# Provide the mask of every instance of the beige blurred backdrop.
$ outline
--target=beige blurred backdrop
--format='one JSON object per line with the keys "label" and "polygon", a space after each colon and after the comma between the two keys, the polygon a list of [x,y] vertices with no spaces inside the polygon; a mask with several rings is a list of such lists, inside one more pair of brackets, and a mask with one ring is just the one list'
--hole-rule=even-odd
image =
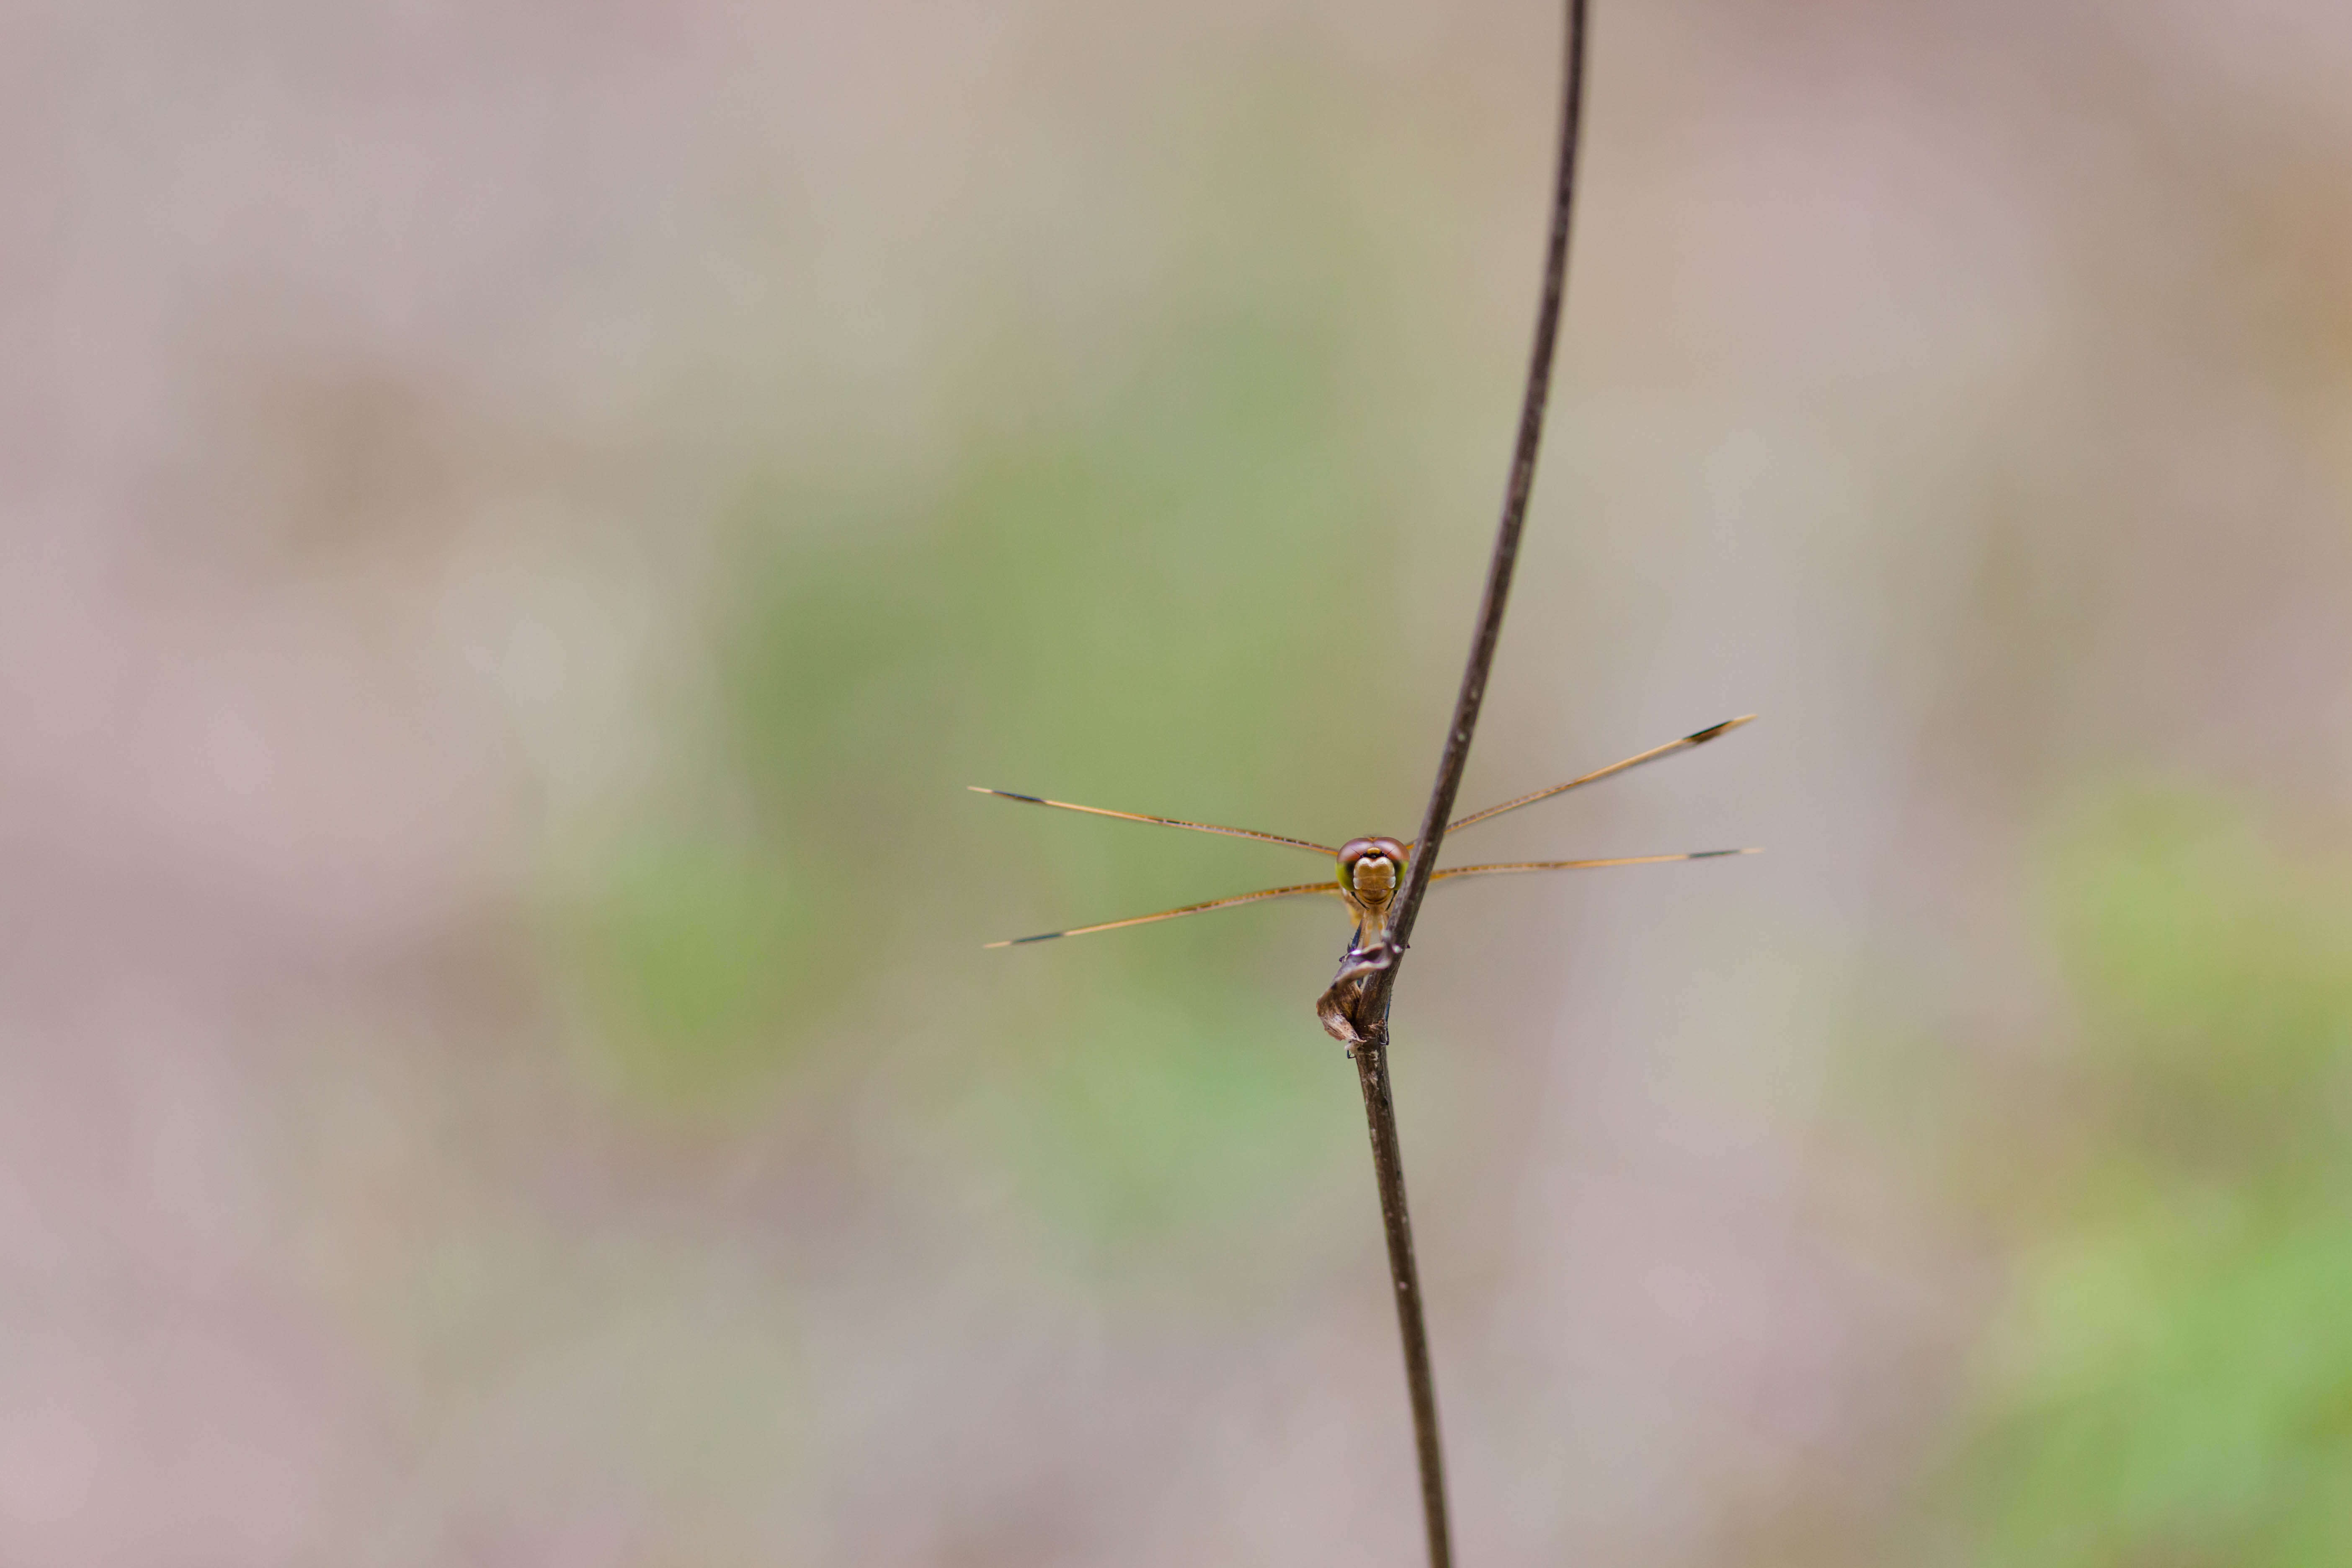
{"label": "beige blurred backdrop", "polygon": [[[1288,852],[986,801],[968,783],[1336,840],[1415,826],[1483,572],[1533,309],[1560,18],[1543,4],[450,4],[16,0],[0,20],[0,1562],[46,1565],[1412,1563],[1421,1551],[1402,1382],[1353,1073],[1310,1012],[1346,932],[1334,908],[1282,903],[1011,952],[981,942],[1318,875]],[[1464,800],[1475,807],[1752,710],[1738,736],[1486,828],[1479,858],[1766,846],[1762,858],[1446,888],[1430,906],[1400,992],[1394,1065],[1465,1563],[2318,1564],[2352,1545],[2352,9],[2323,0],[1966,5],[1602,0],[1559,386],[1508,629]]]}

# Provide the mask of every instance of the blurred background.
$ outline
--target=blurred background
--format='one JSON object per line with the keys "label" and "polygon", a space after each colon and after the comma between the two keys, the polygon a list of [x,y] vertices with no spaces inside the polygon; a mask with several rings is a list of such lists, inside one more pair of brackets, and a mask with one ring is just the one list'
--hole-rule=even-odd
{"label": "blurred background", "polygon": [[[1356,1081],[1310,1011],[1348,931],[1336,907],[1287,902],[1011,952],[981,942],[1319,875],[1287,851],[990,802],[971,783],[1333,841],[1416,826],[1484,570],[1534,306],[1560,19],[1544,4],[531,4],[19,1],[0,20],[0,1561],[27,1564],[1412,1563],[1421,1552],[1407,1413]],[[1741,712],[1763,720],[1717,745],[1481,829],[1478,859],[1766,846],[1763,858],[1449,887],[1431,904],[1400,992],[1394,1066],[1465,1563],[2307,1565],[2352,1552],[2352,11],[2334,3],[1601,4],[1580,211],[1550,444],[1464,805],[1488,805]]]}

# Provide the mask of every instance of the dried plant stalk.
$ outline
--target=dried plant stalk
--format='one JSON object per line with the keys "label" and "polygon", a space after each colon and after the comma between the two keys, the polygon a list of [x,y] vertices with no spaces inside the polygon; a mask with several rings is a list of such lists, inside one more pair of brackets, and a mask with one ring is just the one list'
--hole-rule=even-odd
{"label": "dried plant stalk", "polygon": [[1464,772],[1498,641],[1539,450],[1565,285],[1582,100],[1586,0],[1566,0],[1563,80],[1551,214],[1541,299],[1512,467],[1469,657],[1404,886],[1391,906],[1384,931],[1359,933],[1317,1009],[1328,1031],[1348,1044],[1360,1077],[1393,1281],[1417,1449],[1430,1561],[1433,1568],[1451,1568],[1452,1552],[1435,1396],[1387,1060],[1390,1006],[1400,963],[1431,879]]}

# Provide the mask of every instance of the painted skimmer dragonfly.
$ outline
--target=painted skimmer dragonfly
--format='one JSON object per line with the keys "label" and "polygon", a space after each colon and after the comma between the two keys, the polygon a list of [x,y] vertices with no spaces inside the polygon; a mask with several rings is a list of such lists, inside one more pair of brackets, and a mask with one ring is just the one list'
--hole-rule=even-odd
{"label": "painted skimmer dragonfly", "polygon": [[[975,793],[1064,810],[1277,844],[1333,858],[1337,876],[1328,880],[1265,889],[1120,920],[984,944],[1000,948],[1125,928],[1267,900],[1312,896],[1339,897],[1357,919],[1359,942],[1380,933],[1415,846],[1385,837],[1361,837],[1336,848],[1279,835],[1093,807],[980,786],[967,786]],[[1468,827],[1717,738],[1756,718],[1749,714],[1721,722],[1559,784],[1538,790],[1453,821],[1445,830],[1445,841]],[[1474,877],[1694,860],[1757,853],[1753,848],[1740,848],[1597,859],[1517,862],[1465,866],[1433,871],[1432,881]]]}

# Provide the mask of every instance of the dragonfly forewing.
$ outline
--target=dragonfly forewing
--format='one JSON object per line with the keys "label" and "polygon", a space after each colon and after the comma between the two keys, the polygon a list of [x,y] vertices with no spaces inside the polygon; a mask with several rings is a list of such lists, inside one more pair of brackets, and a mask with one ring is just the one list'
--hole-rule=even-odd
{"label": "dragonfly forewing", "polygon": [[1723,721],[1555,786],[1538,790],[1453,821],[1445,829],[1448,837],[1489,819],[1627,771],[1635,767],[1705,743],[1752,721],[1758,715],[1750,714]]}
{"label": "dragonfly forewing", "polygon": [[1337,848],[1291,837],[1255,831],[1094,807],[981,786],[967,786],[970,791],[1023,803],[1118,819],[1276,844],[1307,850],[1328,857],[1337,857]]}

